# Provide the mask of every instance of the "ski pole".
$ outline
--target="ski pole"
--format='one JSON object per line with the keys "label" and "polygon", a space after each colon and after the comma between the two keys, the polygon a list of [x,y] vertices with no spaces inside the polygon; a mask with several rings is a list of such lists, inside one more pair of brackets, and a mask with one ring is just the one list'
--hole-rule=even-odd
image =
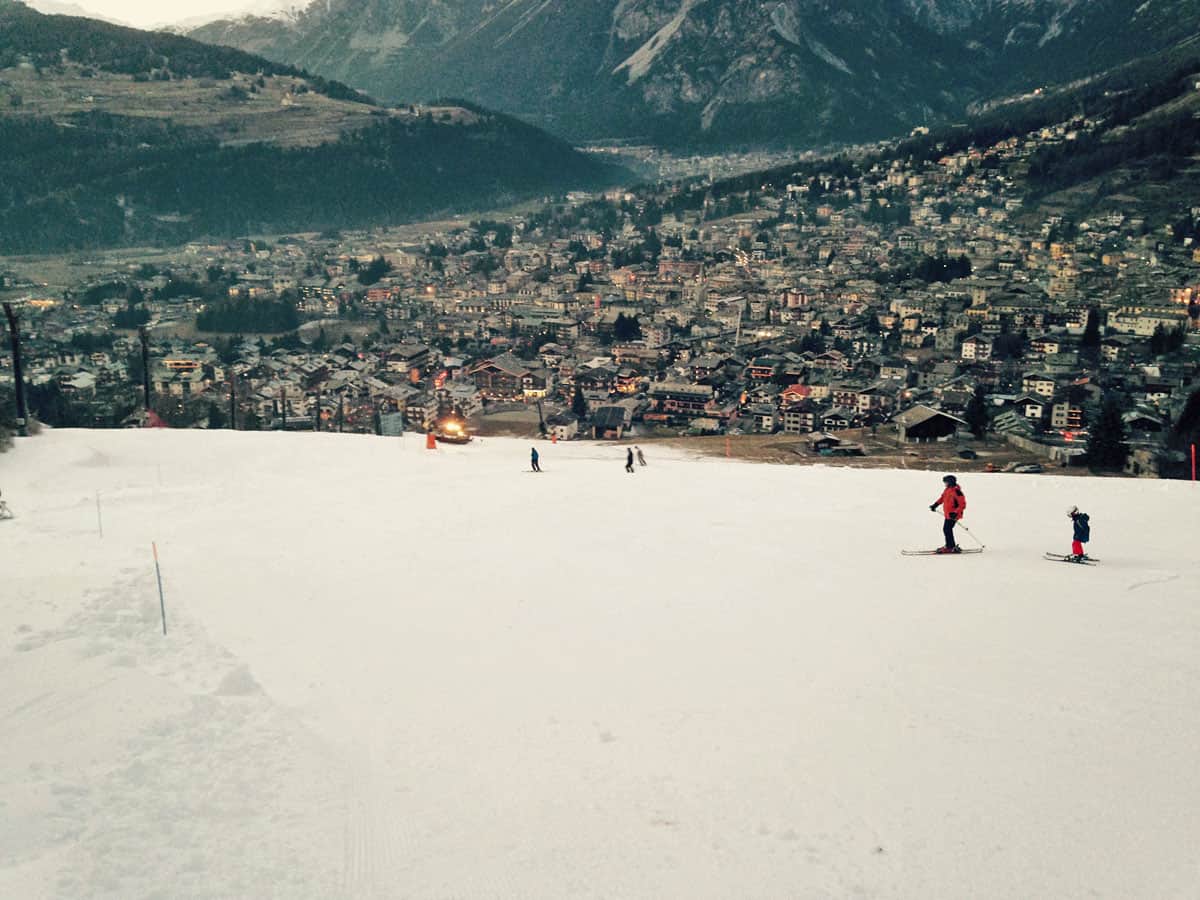
{"label": "ski pole", "polygon": [[973,538],[973,540],[979,545],[981,549],[985,549],[985,545],[973,534],[974,533],[959,521],[957,526],[960,528]]}
{"label": "ski pole", "polygon": [[[980,548],[986,549],[986,546],[974,535],[972,531],[963,524],[961,520],[957,520],[957,527],[965,532],[972,537],[973,541],[979,544]],[[936,514],[937,510],[932,510],[930,511]]]}

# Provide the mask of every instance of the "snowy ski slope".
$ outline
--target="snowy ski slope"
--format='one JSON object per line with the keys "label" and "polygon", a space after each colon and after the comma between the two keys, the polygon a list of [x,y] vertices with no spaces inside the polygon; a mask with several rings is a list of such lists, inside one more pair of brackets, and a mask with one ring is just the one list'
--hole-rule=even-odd
{"label": "snowy ski slope", "polygon": [[[54,431],[0,454],[0,488],[18,517],[0,524],[0,898],[36,898],[1195,898],[1200,880],[1200,492],[1190,483],[964,473],[968,525],[989,547],[981,556],[902,558],[898,550],[938,545],[940,473],[767,466],[686,457],[646,445],[649,466],[627,476],[622,446],[538,443],[544,475],[528,474],[529,442],[494,439],[427,452],[420,439],[153,431]],[[1042,552],[1070,550],[1069,504],[1091,513],[1095,567],[1048,563]],[[162,559],[168,634],[162,635],[151,541]]]}

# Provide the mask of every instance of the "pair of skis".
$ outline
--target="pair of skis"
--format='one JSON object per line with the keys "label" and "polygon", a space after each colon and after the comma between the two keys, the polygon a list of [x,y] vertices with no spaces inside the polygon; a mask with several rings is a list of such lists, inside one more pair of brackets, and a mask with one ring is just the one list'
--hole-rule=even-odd
{"label": "pair of skis", "polygon": [[[902,550],[901,555],[906,556],[955,556],[982,553],[984,548],[964,548],[954,553],[945,553],[938,550]],[[1089,557],[1079,559],[1071,555],[1055,553],[1046,551],[1043,557],[1048,561],[1062,562],[1080,565],[1094,565],[1100,561]]]}
{"label": "pair of skis", "polygon": [[983,552],[983,548],[963,548],[950,554],[936,549],[932,550],[902,550],[901,554],[905,556],[936,556],[940,555],[951,556],[955,556],[967,554],[977,554]]}
{"label": "pair of skis", "polygon": [[1060,554],[1047,551],[1044,555],[1045,559],[1049,561],[1065,562],[1080,565],[1093,565],[1100,561],[1090,557],[1077,558],[1072,555]]}

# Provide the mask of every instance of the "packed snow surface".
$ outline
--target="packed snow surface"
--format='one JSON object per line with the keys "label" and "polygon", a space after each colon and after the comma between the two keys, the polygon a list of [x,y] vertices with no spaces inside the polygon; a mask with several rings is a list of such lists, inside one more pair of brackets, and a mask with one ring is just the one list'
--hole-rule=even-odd
{"label": "packed snow surface", "polygon": [[[623,446],[538,443],[544,474],[528,473],[529,442],[490,439],[428,452],[421,440],[328,435],[58,431],[22,441],[0,460],[0,485],[17,518],[0,523],[0,898],[42,898],[1195,898],[1200,879],[1200,573],[1196,552],[1200,491],[1185,482],[963,474],[968,527],[989,549],[975,556],[902,558],[899,549],[937,546],[940,473],[740,464],[646,448],[649,466],[626,475]],[[1072,503],[1092,515],[1094,568],[1043,561],[1043,550],[1068,551]],[[162,563],[167,631],[163,636],[151,543]]]}

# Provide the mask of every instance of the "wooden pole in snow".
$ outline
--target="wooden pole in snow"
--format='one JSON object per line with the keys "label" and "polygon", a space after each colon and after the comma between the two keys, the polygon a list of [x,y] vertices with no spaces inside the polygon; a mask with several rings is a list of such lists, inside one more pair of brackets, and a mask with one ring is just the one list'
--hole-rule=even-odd
{"label": "wooden pole in snow", "polygon": [[152,542],[152,546],[155,565],[158,590],[160,597],[160,609],[162,620],[162,625],[163,635],[165,636],[167,632],[165,617],[165,601],[160,567],[156,544],[156,542]]}

